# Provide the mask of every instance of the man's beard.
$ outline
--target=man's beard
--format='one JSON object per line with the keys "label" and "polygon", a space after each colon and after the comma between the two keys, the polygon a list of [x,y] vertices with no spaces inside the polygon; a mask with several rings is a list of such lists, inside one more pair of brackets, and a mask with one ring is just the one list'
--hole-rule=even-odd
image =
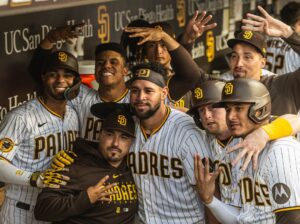
{"label": "man's beard", "polygon": [[134,113],[139,119],[144,120],[149,118],[153,116],[158,110],[160,108],[161,102],[160,102],[151,109],[150,107],[149,111],[145,112],[147,113],[140,114],[136,111],[134,107],[132,107]]}

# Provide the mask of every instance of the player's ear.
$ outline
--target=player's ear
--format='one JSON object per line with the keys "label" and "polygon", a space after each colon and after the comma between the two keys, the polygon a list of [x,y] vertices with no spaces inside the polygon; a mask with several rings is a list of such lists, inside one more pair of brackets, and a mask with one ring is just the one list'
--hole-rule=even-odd
{"label": "player's ear", "polygon": [[263,69],[265,67],[266,63],[266,57],[262,57],[261,60],[261,66],[259,66]]}
{"label": "player's ear", "polygon": [[164,101],[168,95],[169,90],[167,86],[166,86],[162,88],[161,89],[161,94],[162,92],[161,96],[161,100]]}

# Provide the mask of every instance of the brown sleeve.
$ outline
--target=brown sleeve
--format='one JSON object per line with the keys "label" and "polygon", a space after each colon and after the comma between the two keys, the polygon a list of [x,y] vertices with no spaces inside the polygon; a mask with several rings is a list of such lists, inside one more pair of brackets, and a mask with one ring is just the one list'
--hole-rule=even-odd
{"label": "brown sleeve", "polygon": [[34,211],[35,218],[38,220],[53,222],[63,221],[71,217],[79,215],[85,212],[85,211],[93,206],[90,202],[86,191],[75,191],[67,189],[55,189],[45,188],[39,195],[37,201]]}
{"label": "brown sleeve", "polygon": [[283,38],[292,48],[294,51],[300,55],[300,35],[295,32],[288,38]]}
{"label": "brown sleeve", "polygon": [[299,224],[300,222],[300,207],[299,209],[286,211],[279,212],[275,213],[276,217],[276,224]]}
{"label": "brown sleeve", "polygon": [[174,50],[175,51],[170,51],[171,59],[172,57],[171,64],[175,74],[171,78],[168,84],[169,90],[169,95],[174,102],[178,100],[189,91],[193,89],[197,81],[201,79],[205,81],[208,77],[198,66],[194,61],[191,56],[184,48],[185,47],[180,46],[180,47]]}

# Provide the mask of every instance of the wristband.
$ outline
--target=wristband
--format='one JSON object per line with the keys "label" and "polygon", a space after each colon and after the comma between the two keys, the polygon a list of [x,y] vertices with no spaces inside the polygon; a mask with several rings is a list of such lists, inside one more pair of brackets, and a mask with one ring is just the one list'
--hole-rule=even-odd
{"label": "wristband", "polygon": [[30,178],[30,185],[33,187],[37,187],[37,180],[40,175],[40,173],[41,172],[37,171],[33,173],[32,174]]}
{"label": "wristband", "polygon": [[290,124],[286,119],[279,117],[269,124],[265,125],[262,126],[263,130],[266,132],[269,137],[270,140],[273,140],[289,136],[292,134],[293,130]]}

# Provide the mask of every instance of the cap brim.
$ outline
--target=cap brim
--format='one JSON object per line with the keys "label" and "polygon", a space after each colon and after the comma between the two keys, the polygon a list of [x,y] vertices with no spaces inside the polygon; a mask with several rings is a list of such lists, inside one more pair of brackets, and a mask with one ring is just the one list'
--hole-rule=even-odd
{"label": "cap brim", "polygon": [[110,114],[114,111],[118,109],[127,112],[125,113],[130,113],[130,104],[128,103],[120,103],[112,102],[108,102],[106,103],[99,103],[92,105],[90,110],[93,115],[101,119],[104,119]]}
{"label": "cap brim", "polygon": [[109,126],[101,128],[104,130],[114,130],[119,131],[125,133],[130,136],[134,138],[136,137],[133,135],[133,134],[126,130],[120,128],[114,127],[110,127]]}
{"label": "cap brim", "polygon": [[78,76],[80,76],[79,72],[75,70],[71,66],[65,65],[53,65],[51,66],[45,70],[45,74],[48,70],[49,71],[54,68],[58,69],[57,68],[65,69],[72,72],[73,73]]}
{"label": "cap brim", "polygon": [[197,104],[191,108],[185,113],[190,114],[194,114],[196,111],[198,107],[205,106],[209,104],[213,104],[218,102],[217,101],[211,100],[203,100],[201,103]]}
{"label": "cap brim", "polygon": [[244,40],[238,39],[231,39],[227,41],[227,45],[232,49],[237,43],[244,43],[250,45],[260,52],[264,57],[266,55],[260,50],[262,49],[260,49],[256,46],[250,42]]}
{"label": "cap brim", "polygon": [[227,100],[221,101],[217,103],[215,103],[211,106],[214,108],[225,108],[226,104],[231,103],[253,103],[253,101],[251,100],[246,100],[235,99],[231,100]]}

